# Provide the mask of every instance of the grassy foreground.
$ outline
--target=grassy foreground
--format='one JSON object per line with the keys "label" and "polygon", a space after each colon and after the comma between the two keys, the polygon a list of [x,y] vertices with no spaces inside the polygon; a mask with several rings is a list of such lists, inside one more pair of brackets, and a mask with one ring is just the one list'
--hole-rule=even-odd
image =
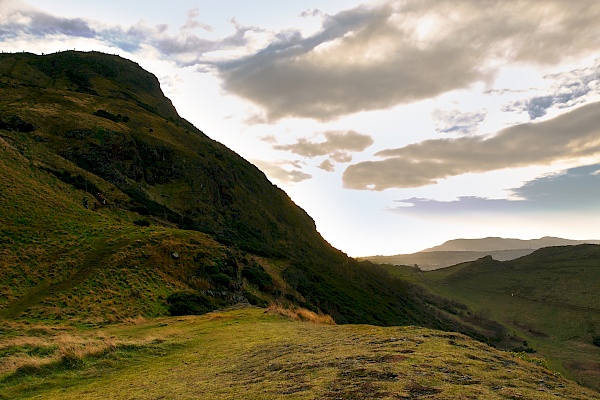
{"label": "grassy foreground", "polygon": [[377,327],[366,325],[333,325],[294,321],[275,312],[256,307],[210,313],[203,316],[175,317],[132,321],[93,330],[63,326],[34,326],[14,322],[4,326],[0,338],[0,398],[5,399],[199,399],[280,399],[409,399],[416,398],[449,399],[481,398],[490,399],[600,399],[599,393],[581,387],[544,367],[543,361],[496,350],[463,335],[413,327]]}

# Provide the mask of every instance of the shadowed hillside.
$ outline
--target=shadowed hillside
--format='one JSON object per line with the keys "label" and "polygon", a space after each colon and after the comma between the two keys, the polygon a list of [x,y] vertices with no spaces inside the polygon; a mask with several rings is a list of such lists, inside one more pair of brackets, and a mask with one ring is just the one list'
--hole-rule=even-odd
{"label": "shadowed hillside", "polygon": [[0,240],[4,245],[0,273],[5,293],[0,303],[4,317],[94,320],[119,319],[127,316],[200,313],[229,304],[247,301],[260,305],[276,302],[299,305],[334,316],[336,321],[380,324],[417,324],[454,330],[458,325],[441,310],[436,298],[409,284],[393,280],[381,269],[354,261],[325,242],[315,229],[314,221],[281,190],[269,182],[260,170],[182,119],[162,93],[157,79],[134,63],[109,54],[68,52],[39,56],[25,53],[0,55],[0,135],[1,167]]}

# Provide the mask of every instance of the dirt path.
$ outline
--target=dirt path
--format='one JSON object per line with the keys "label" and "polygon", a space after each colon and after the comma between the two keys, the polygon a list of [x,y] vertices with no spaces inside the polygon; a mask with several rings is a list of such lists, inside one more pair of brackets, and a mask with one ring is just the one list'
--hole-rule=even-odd
{"label": "dirt path", "polygon": [[29,308],[39,303],[47,297],[54,294],[67,290],[85,281],[97,268],[101,266],[106,259],[132,241],[129,239],[121,239],[111,244],[107,244],[107,238],[101,238],[92,243],[92,248],[82,262],[80,267],[70,279],[54,284],[43,284],[33,288],[27,293],[21,297],[13,304],[9,306],[0,312],[0,317],[8,319],[15,319]]}

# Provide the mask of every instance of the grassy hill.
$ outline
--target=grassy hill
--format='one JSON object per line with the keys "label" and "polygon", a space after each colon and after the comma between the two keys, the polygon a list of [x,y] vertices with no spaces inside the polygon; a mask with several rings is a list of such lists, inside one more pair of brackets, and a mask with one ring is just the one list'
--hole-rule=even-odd
{"label": "grassy hill", "polygon": [[419,269],[426,271],[447,267],[466,262],[475,260],[490,255],[494,260],[503,261],[515,259],[532,253],[535,250],[529,249],[518,249],[514,250],[471,251],[460,251],[456,250],[450,251],[434,251],[420,252],[409,254],[403,254],[388,256],[373,256],[359,258],[362,260],[367,260],[379,264],[406,265],[412,266],[417,265]]}
{"label": "grassy hill", "polygon": [[548,359],[553,367],[580,382],[598,388],[600,379],[600,292],[597,285],[600,280],[600,245],[579,245],[542,248],[527,256],[515,260],[500,262],[488,257],[435,271],[407,273],[406,268],[388,267],[389,271],[404,279],[417,283],[439,295],[465,304],[474,311],[473,318],[485,317],[501,322],[509,334],[523,337],[525,341],[521,347]]}
{"label": "grassy hill", "polygon": [[502,261],[511,260],[525,256],[540,248],[547,247],[586,244],[600,244],[599,240],[572,240],[553,237],[543,237],[539,239],[525,240],[494,237],[477,239],[456,239],[447,241],[441,245],[410,254],[401,254],[389,256],[377,256],[361,257],[360,260],[367,260],[379,264],[406,265],[417,265],[422,270],[433,270],[475,260],[489,255],[495,260]]}
{"label": "grassy hill", "polygon": [[310,314],[303,313],[306,322],[293,321],[272,310],[247,308],[238,310],[215,312],[200,316],[131,321],[91,331],[12,323],[4,327],[5,337],[0,340],[0,352],[13,363],[0,366],[0,399],[96,399],[100,398],[121,399],[237,399],[241,398],[264,399],[457,399],[474,398],[497,399],[600,399],[600,394],[581,387],[546,368],[542,360],[522,354],[517,355],[497,350],[459,334],[414,327],[379,327],[364,325],[329,325],[309,323]]}
{"label": "grassy hill", "polygon": [[[571,398],[589,398],[589,392],[505,353],[497,353],[481,342],[511,348],[523,338],[506,335],[498,324],[483,316],[472,319],[466,305],[437,296],[408,281],[391,277],[382,267],[348,258],[321,238],[312,219],[252,165],[179,117],[154,76],[128,60],[99,53],[66,52],[42,56],[23,54],[0,54],[0,398],[130,398],[131,392],[141,398],[154,398],[184,391],[180,396],[232,398],[242,390],[267,398],[368,398],[436,396],[443,398],[483,395],[514,396],[525,393],[548,399],[554,393],[570,393]],[[274,305],[300,310],[296,314],[318,321],[359,324],[419,326],[447,331],[412,328],[387,329],[364,326],[326,327],[292,323],[258,309],[186,318],[229,306]],[[412,359],[414,348],[398,348],[406,341],[430,350]],[[524,381],[531,373],[540,377],[535,385]],[[481,362],[489,364],[490,375],[480,373]],[[434,355],[441,349],[449,355],[438,362]],[[480,340],[474,342],[453,331],[458,331]],[[498,370],[500,363],[511,371]]]}
{"label": "grassy hill", "polygon": [[10,319],[107,323],[141,315],[147,317],[205,312],[220,307],[247,301],[259,306],[271,303],[292,304],[331,315],[338,323],[413,324],[485,335],[451,317],[438,299],[407,283],[391,279],[383,270],[367,263],[359,263],[329,245],[317,232],[313,220],[267,179],[261,171],[178,116],[170,101],[162,95],[157,78],[134,63],[113,55],[70,51],[42,56],[24,53],[0,55],[0,237],[2,256],[0,260],[0,316]]}

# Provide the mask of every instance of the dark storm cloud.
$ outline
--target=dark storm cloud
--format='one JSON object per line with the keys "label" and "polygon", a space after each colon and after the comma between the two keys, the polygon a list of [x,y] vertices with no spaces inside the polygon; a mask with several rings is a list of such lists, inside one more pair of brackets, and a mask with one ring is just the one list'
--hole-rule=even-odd
{"label": "dark storm cloud", "polygon": [[576,209],[580,211],[591,211],[600,209],[600,164],[586,166],[569,169],[557,174],[552,174],[538,178],[528,182],[521,187],[509,190],[512,195],[518,196],[519,200],[497,199],[492,199],[477,197],[462,197],[454,201],[437,201],[428,199],[414,198],[398,200],[406,206],[395,207],[392,211],[413,215],[483,213],[487,214],[496,213],[507,213],[516,214],[520,213],[567,212]]}
{"label": "dark storm cloud", "polygon": [[386,158],[379,161],[369,161],[350,165],[342,175],[345,188],[364,190],[382,190],[394,187],[398,188],[415,187],[433,184],[438,180],[467,173],[479,173],[508,168],[549,164],[555,161],[595,155],[600,153],[600,103],[593,103],[581,107],[553,119],[538,123],[529,123],[508,127],[490,138],[478,137],[462,137],[454,139],[444,139],[428,140],[396,149],[383,150],[374,155]]}

